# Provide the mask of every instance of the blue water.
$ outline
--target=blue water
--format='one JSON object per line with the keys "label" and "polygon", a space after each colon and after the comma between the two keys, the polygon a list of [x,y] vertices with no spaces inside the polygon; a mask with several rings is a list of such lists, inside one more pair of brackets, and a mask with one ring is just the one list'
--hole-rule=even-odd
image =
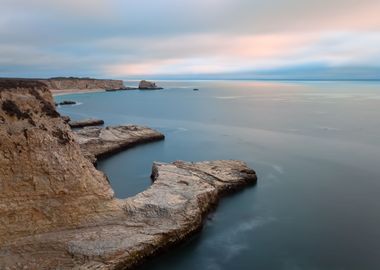
{"label": "blue water", "polygon": [[224,199],[206,223],[202,232],[179,248],[151,260],[141,269],[257,269],[261,270],[336,269],[380,269],[380,82],[265,82],[243,81],[164,81],[158,83],[167,89],[160,91],[132,91],[84,94],[56,97],[57,100],[72,99],[78,101],[80,105],[59,108],[60,112],[75,119],[92,117],[104,119],[107,125],[134,123],[155,128],[166,134],[166,141],[136,147],[101,161],[97,167],[108,175],[117,197],[124,198],[136,194],[150,185],[151,166],[153,161],[232,159],[244,160],[258,172],[259,181],[257,185]]}

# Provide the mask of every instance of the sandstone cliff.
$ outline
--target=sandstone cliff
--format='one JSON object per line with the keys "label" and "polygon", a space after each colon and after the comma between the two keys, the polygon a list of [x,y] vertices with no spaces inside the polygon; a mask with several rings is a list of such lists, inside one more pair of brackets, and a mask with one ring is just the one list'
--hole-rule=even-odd
{"label": "sandstone cliff", "polygon": [[123,89],[124,85],[122,80],[111,80],[101,79],[79,78],[53,78],[49,79],[39,80],[46,84],[50,90],[60,90],[77,89],[81,90],[102,89]]}
{"label": "sandstone cliff", "polygon": [[[104,174],[96,170],[89,160],[85,158],[68,125],[55,110],[51,94],[46,85],[35,81],[0,81],[0,269],[123,269],[131,267],[166,247],[183,240],[201,228],[204,217],[224,193],[256,182],[255,172],[239,161],[220,161],[193,163],[177,162],[171,164],[157,163],[153,166],[153,185],[147,190],[129,199],[121,200],[113,198],[113,192]],[[86,149],[94,155],[99,155],[99,148],[91,148]]]}
{"label": "sandstone cliff", "polygon": [[105,176],[94,168],[92,164],[81,154],[80,148],[74,140],[69,127],[59,116],[54,107],[51,94],[47,87],[41,83],[30,81],[0,81],[0,192],[0,245],[19,237],[34,234],[50,231],[57,228],[67,229],[76,227],[83,223],[90,223],[97,219],[99,213],[108,212],[108,206],[103,203],[112,200],[113,193]]}

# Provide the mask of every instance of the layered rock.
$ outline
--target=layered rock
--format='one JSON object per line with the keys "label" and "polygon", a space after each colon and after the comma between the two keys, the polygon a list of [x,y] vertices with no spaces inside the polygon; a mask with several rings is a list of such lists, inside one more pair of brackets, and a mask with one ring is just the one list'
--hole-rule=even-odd
{"label": "layered rock", "polygon": [[[124,269],[132,267],[166,247],[182,241],[201,228],[203,219],[209,210],[213,208],[220,197],[227,192],[256,182],[255,172],[239,161],[221,161],[190,163],[180,161],[170,164],[154,163],[152,175],[154,182],[149,189],[129,199],[121,200],[113,198],[113,192],[104,174],[96,170],[89,160],[83,156],[79,145],[69,127],[55,110],[51,95],[47,87],[39,82],[10,81],[0,81],[0,269]],[[89,152],[99,150],[86,144]]]}

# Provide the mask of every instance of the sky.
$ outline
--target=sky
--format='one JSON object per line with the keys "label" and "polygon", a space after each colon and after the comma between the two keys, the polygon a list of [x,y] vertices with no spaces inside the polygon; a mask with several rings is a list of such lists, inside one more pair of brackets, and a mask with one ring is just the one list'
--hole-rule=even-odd
{"label": "sky", "polygon": [[0,77],[24,77],[87,76],[101,78],[190,78],[194,79],[211,78],[332,78],[345,79],[349,78],[380,79],[380,0],[216,0],[98,0],[0,0]]}

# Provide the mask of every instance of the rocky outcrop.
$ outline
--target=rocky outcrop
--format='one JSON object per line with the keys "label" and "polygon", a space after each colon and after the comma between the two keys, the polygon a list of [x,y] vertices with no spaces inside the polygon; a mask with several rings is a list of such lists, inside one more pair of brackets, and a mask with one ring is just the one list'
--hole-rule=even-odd
{"label": "rocky outcrop", "polygon": [[157,131],[147,127],[132,125],[126,125],[127,126],[104,127],[106,128],[96,127],[88,127],[78,130],[74,133],[76,141],[78,142],[82,149],[84,155],[94,163],[97,158],[101,158],[139,144],[161,140],[165,138],[163,134]]}
{"label": "rocky outcrop", "polygon": [[[78,138],[55,110],[51,94],[46,86],[38,82],[18,82],[0,81],[0,269],[27,269],[31,270],[58,269],[125,269],[134,266],[165,248],[180,242],[201,228],[205,215],[212,209],[223,194],[257,182],[255,172],[239,161],[219,161],[192,163],[179,161],[170,164],[162,163],[154,163],[152,175],[154,182],[150,188],[134,197],[123,200],[115,199],[111,188],[104,174],[96,170],[89,160],[84,157],[77,142]],[[91,143],[83,143],[82,148],[87,144],[89,153],[93,149]],[[118,133],[117,129],[110,136]]]}
{"label": "rocky outcrop", "polygon": [[62,77],[64,78],[58,78],[44,79],[40,81],[46,84],[49,89],[54,90],[65,90],[74,89],[85,90],[102,89],[106,90],[107,89],[124,89],[124,84],[122,80],[113,80],[101,79],[81,78],[67,77],[69,78]]}
{"label": "rocky outcrop", "polygon": [[162,88],[157,86],[156,83],[144,80],[140,81],[138,88],[141,90],[155,90],[164,89]]}
{"label": "rocky outcrop", "polygon": [[100,126],[104,124],[104,121],[99,119],[82,119],[84,120],[74,121],[70,121],[68,122],[71,128],[80,128],[90,126]]}

